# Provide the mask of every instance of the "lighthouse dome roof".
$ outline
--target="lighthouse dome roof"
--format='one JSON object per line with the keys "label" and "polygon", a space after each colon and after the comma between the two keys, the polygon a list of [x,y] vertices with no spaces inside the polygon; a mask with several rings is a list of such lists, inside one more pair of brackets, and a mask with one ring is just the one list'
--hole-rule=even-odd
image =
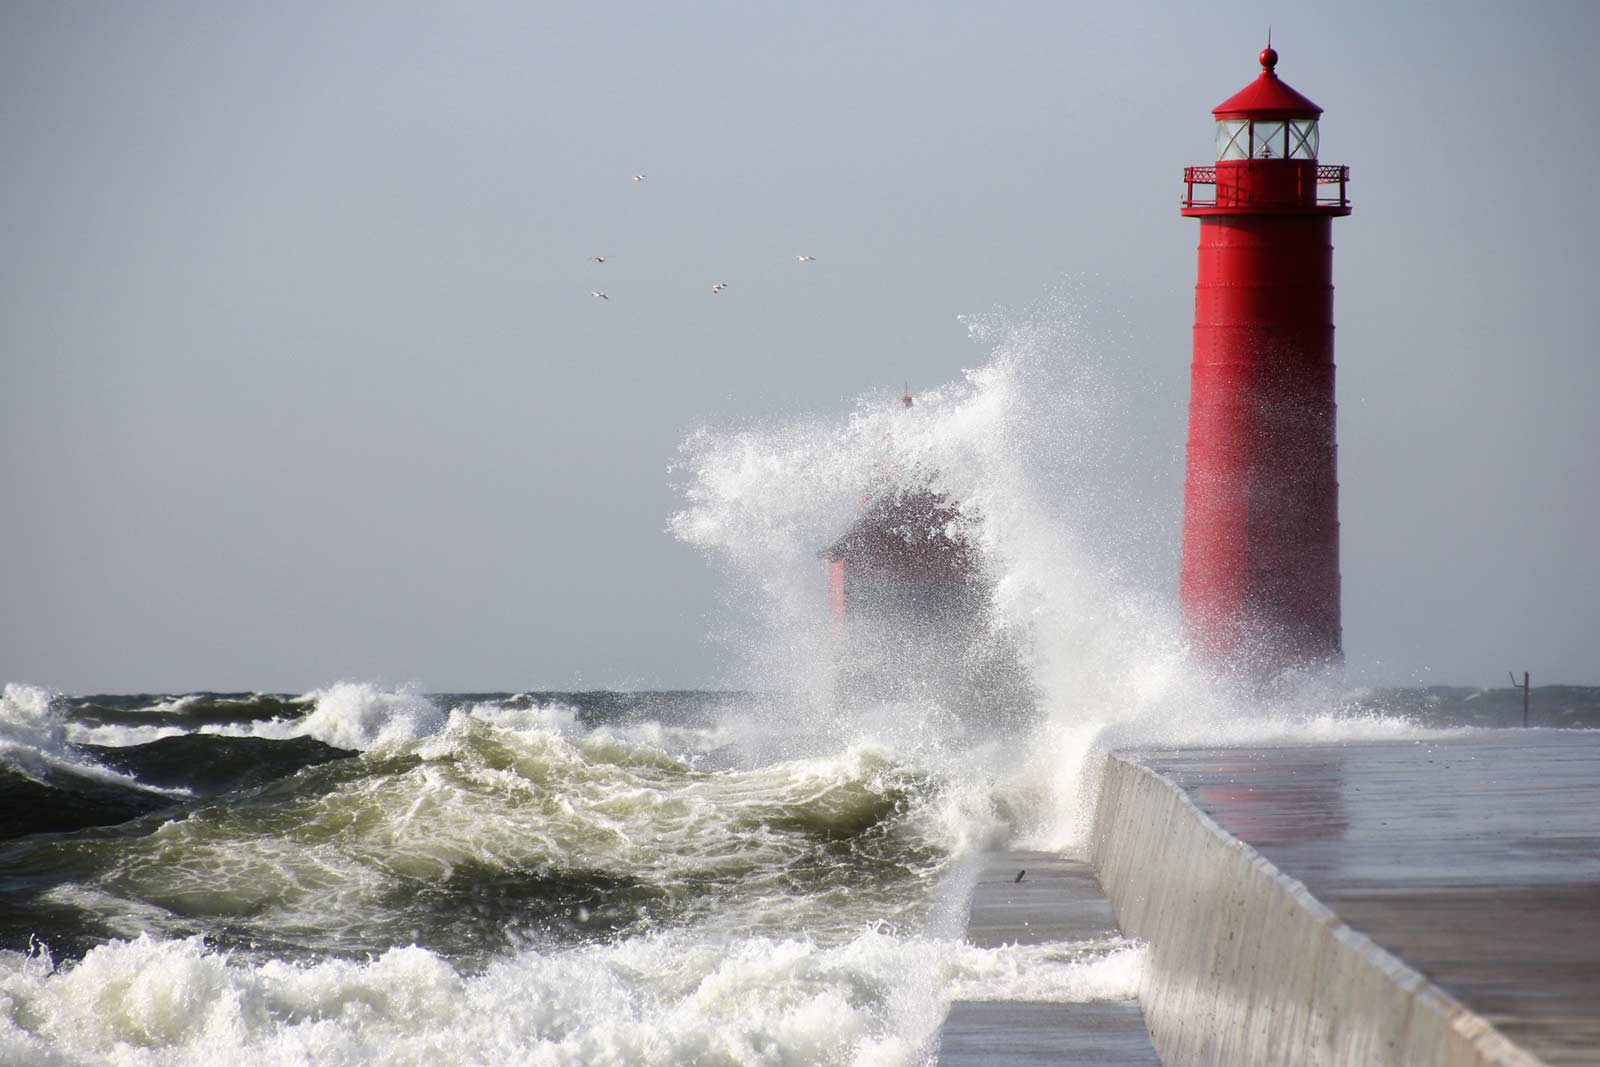
{"label": "lighthouse dome roof", "polygon": [[1254,81],[1212,110],[1216,119],[1270,119],[1315,118],[1323,112],[1319,106],[1281,80],[1274,71],[1279,55],[1270,45],[1260,53],[1261,72]]}

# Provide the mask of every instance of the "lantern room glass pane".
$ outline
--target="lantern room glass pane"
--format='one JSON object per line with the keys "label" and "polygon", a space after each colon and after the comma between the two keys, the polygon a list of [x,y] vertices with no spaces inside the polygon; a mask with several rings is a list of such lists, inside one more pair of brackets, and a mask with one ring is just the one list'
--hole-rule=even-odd
{"label": "lantern room glass pane", "polygon": [[1317,121],[1313,119],[1290,120],[1288,133],[1289,149],[1289,157],[1297,159],[1317,159],[1319,135]]}
{"label": "lantern room glass pane", "polygon": [[1223,120],[1217,122],[1215,135],[1218,160],[1229,159],[1246,159],[1249,154],[1248,145],[1247,122],[1243,120]]}
{"label": "lantern room glass pane", "polygon": [[1280,121],[1261,121],[1253,123],[1251,151],[1253,157],[1259,159],[1287,157],[1286,124]]}

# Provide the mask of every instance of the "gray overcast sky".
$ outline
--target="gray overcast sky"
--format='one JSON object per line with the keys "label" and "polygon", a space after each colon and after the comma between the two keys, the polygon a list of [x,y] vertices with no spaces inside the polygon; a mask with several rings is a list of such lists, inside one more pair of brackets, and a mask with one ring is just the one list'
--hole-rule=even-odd
{"label": "gray overcast sky", "polygon": [[720,681],[713,630],[724,577],[663,529],[678,502],[665,469],[694,426],[846,412],[863,391],[936,386],[984,359],[955,316],[1033,302],[1065,281],[1096,287],[1121,333],[1122,373],[1143,384],[1132,466],[1171,488],[1158,545],[1175,582],[1197,224],[1176,214],[1182,167],[1212,158],[1210,108],[1250,80],[1270,21],[1284,79],[1325,107],[1321,157],[1353,166],[1355,215],[1335,225],[1346,651],[1373,680],[1491,684],[1527,667],[1537,682],[1599,682],[1600,233],[1596,205],[1600,4],[788,3],[12,3],[0,10],[0,414],[5,439],[0,678],[78,691],[208,688],[303,689],[345,678],[417,682],[430,689],[706,685]]}

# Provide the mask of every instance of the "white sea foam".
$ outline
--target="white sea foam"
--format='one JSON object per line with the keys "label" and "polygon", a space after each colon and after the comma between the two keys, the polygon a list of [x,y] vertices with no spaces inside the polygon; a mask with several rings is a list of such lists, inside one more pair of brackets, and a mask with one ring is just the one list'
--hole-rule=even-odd
{"label": "white sea foam", "polygon": [[390,691],[368,684],[342,682],[312,694],[315,709],[304,720],[304,733],[335,747],[364,750],[377,746],[431,736],[444,726],[447,716],[432,700],[413,689]]}
{"label": "white sea foam", "polygon": [[35,780],[44,780],[58,772],[114,784],[172,794],[170,790],[152,790],[126,775],[105,768],[84,757],[72,747],[73,738],[60,697],[41,687],[9,682],[0,693],[0,762]]}
{"label": "white sea foam", "polygon": [[169,697],[160,701],[144,710],[152,712],[172,713],[184,711],[204,701],[206,697],[202,694],[189,694],[175,697]]}
{"label": "white sea foam", "polygon": [[66,739],[74,744],[85,744],[103,747],[128,747],[142,744],[168,737],[184,735],[191,731],[183,727],[174,725],[153,725],[131,726],[115,724],[107,724],[93,727],[74,722],[66,726]]}
{"label": "white sea foam", "polygon": [[[66,724],[66,739],[74,744],[84,744],[105,747],[130,747],[169,737],[192,733],[193,727],[171,723],[131,725],[114,723],[94,726],[74,721]],[[207,695],[195,693],[176,696],[165,696],[142,708],[134,709],[135,714],[158,714],[167,715],[185,712],[207,701]],[[210,698],[221,704],[243,704],[255,698],[251,696],[243,698]]]}
{"label": "white sea foam", "polygon": [[[676,724],[646,718],[591,728],[581,723],[577,706],[559,701],[533,702],[522,693],[507,699],[472,702],[447,713],[435,699],[412,687],[391,690],[372,683],[343,682],[299,696],[293,702],[311,707],[303,716],[239,723],[203,725],[198,732],[224,736],[255,737],[278,740],[309,736],[338,748],[364,751],[431,739],[442,739],[447,727],[460,716],[469,716],[513,735],[610,738],[627,745],[644,746],[686,755],[699,754],[730,744],[736,737],[727,721],[704,727]],[[79,726],[82,736],[112,739],[92,743],[115,743],[122,735],[107,727],[94,732]]]}
{"label": "white sea foam", "polygon": [[514,733],[531,733],[550,732],[565,736],[580,732],[577,707],[556,701],[540,704],[532,703],[521,693],[507,701],[474,703],[465,710],[470,714],[502,730]]}
{"label": "white sea foam", "polygon": [[957,941],[897,937],[870,928],[839,944],[757,937],[720,941],[681,931],[552,953],[523,952],[496,962],[480,975],[463,975],[433,953],[414,947],[394,949],[366,962],[245,964],[208,949],[197,939],[165,941],[147,937],[108,943],[58,971],[43,954],[0,953],[0,1064],[209,1065],[219,1063],[357,1065],[539,1064],[543,1065],[830,1064],[889,1067],[919,1062],[952,998],[1089,1001],[1132,997],[1143,953],[1132,945],[1057,945],[981,950]]}
{"label": "white sea foam", "polygon": [[434,701],[414,688],[388,689],[369,683],[343,682],[302,695],[295,702],[312,705],[310,712],[296,719],[274,719],[243,724],[207,725],[200,732],[228,736],[247,736],[279,740],[307,736],[338,748],[363,751],[432,736],[445,726],[449,716]]}

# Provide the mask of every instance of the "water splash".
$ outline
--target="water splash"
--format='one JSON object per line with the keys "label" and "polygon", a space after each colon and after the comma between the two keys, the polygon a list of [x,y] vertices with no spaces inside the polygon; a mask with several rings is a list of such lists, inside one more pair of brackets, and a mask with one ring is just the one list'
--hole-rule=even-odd
{"label": "water splash", "polygon": [[364,750],[388,744],[430,736],[444,727],[448,717],[434,702],[413,688],[390,691],[368,684],[342,682],[323,690],[315,691],[305,696],[315,707],[301,725],[304,734],[338,748]]}
{"label": "water splash", "polygon": [[[1116,746],[1410,736],[1420,729],[1407,722],[1349,712],[1353,701],[1336,675],[1289,678],[1268,694],[1207,670],[1191,657],[1175,601],[1180,455],[1165,464],[1143,460],[1144,388],[1110,359],[1121,342],[1083,288],[1059,293],[1022,312],[1000,311],[963,320],[989,357],[957,381],[918,394],[905,410],[885,390],[860,398],[843,423],[813,418],[764,429],[698,430],[685,440],[677,470],[685,505],[669,523],[678,538],[704,549],[739,581],[745,639],[732,641],[744,672],[739,681],[814,695],[830,691],[836,648],[830,638],[819,554],[869,499],[894,483],[926,486],[959,506],[966,537],[988,582],[987,623],[1014,645],[1037,695],[1037,713],[1029,738],[998,739],[979,766],[1018,839],[1041,847],[1072,848],[1084,839],[1104,751]],[[970,716],[935,695],[920,707],[894,709],[937,734],[971,733]],[[842,717],[847,728],[859,728],[885,712],[856,703]],[[956,776],[972,777],[971,739],[944,748],[963,754]],[[821,701],[814,713],[838,729],[841,711]]]}
{"label": "water splash", "polygon": [[67,743],[67,725],[56,696],[42,687],[8,682],[0,693],[0,758],[19,771],[37,776],[53,765],[58,766],[71,762],[72,755]]}

